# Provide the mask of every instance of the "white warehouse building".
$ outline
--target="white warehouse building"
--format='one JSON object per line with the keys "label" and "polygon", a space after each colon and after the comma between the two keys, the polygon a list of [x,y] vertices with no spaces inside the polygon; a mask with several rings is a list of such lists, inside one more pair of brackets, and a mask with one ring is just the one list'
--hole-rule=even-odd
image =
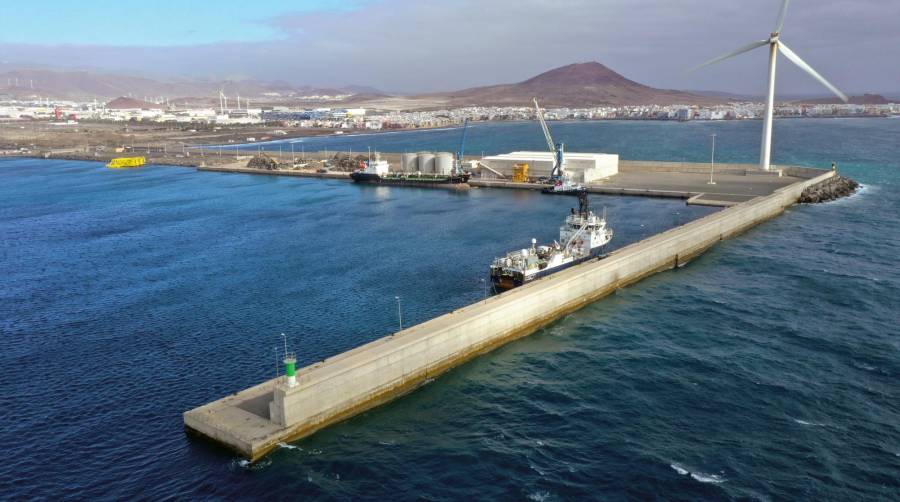
{"label": "white warehouse building", "polygon": [[[618,166],[619,158],[617,154],[565,152],[565,168],[574,183],[588,183],[618,174]],[[530,178],[536,178],[549,177],[554,163],[554,154],[550,152],[526,151],[519,151],[510,153],[485,157],[480,161],[508,178],[513,175],[513,168],[515,164],[527,163],[529,167],[528,172]]]}

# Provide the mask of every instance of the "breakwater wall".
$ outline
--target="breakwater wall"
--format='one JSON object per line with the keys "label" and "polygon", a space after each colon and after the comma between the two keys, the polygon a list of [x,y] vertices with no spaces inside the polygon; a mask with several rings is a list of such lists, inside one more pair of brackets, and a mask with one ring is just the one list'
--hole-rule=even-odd
{"label": "breakwater wall", "polygon": [[186,412],[184,418],[185,428],[226,445],[251,459],[258,459],[281,442],[299,438],[404,394],[455,366],[512,340],[529,334],[568,313],[656,272],[684,264],[718,242],[742,232],[781,213],[796,202],[805,188],[825,181],[836,174],[831,171],[805,171],[805,179],[761,197],[731,207],[617,250],[604,259],[579,265],[502,294],[452,312],[301,369],[297,373],[297,384],[292,387],[280,379],[274,379],[247,390]]}

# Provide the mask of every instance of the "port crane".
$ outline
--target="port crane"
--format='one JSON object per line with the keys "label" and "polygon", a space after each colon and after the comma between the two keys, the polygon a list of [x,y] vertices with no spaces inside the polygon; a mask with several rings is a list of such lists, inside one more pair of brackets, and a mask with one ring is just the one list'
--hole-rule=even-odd
{"label": "port crane", "polygon": [[456,159],[455,166],[456,174],[460,174],[464,172],[462,167],[463,157],[464,153],[467,134],[467,128],[469,120],[470,119],[466,118],[463,125],[462,130],[462,136],[460,145],[458,150],[456,153]]}
{"label": "port crane", "polygon": [[533,97],[536,115],[539,121],[549,149],[554,156],[554,160],[553,167],[550,174],[550,180],[552,184],[564,178],[565,169],[564,143],[554,143],[548,127],[543,116],[543,112],[538,103],[537,99]]}

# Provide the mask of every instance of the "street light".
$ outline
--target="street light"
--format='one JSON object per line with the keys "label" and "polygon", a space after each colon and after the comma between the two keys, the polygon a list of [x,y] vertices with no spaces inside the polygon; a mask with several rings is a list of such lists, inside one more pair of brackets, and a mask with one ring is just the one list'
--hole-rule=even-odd
{"label": "street light", "polygon": [[397,302],[398,314],[399,326],[399,330],[401,331],[403,330],[402,325],[402,316],[401,303],[401,299],[399,296],[395,296],[395,298]]}
{"label": "street light", "polygon": [[486,282],[484,278],[480,278],[480,280],[483,286],[484,292],[484,300],[486,303],[487,295],[487,289]]}
{"label": "street light", "polygon": [[712,140],[711,163],[710,174],[710,178],[707,184],[712,185],[716,184],[713,178],[715,159],[715,142],[716,134],[712,133],[711,136]]}

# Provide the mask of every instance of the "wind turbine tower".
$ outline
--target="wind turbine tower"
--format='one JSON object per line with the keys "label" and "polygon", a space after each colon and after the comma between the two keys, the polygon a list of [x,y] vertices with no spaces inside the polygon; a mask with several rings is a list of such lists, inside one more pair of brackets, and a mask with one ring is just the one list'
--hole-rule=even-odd
{"label": "wind turbine tower", "polygon": [[770,165],[774,100],[776,63],[777,54],[780,53],[827,88],[844,102],[848,101],[848,97],[828,81],[805,62],[784,43],[779,39],[784,23],[789,0],[784,0],[779,13],[774,30],[767,39],[748,44],[729,53],[712,59],[694,67],[691,71],[720,62],[746,52],[768,45],[769,49],[768,83],[765,108],[760,157],[760,166],[762,170],[770,171]]}
{"label": "wind turbine tower", "polygon": [[220,110],[220,114],[224,114],[227,107],[227,97],[224,93],[224,89],[223,88],[219,90]]}

